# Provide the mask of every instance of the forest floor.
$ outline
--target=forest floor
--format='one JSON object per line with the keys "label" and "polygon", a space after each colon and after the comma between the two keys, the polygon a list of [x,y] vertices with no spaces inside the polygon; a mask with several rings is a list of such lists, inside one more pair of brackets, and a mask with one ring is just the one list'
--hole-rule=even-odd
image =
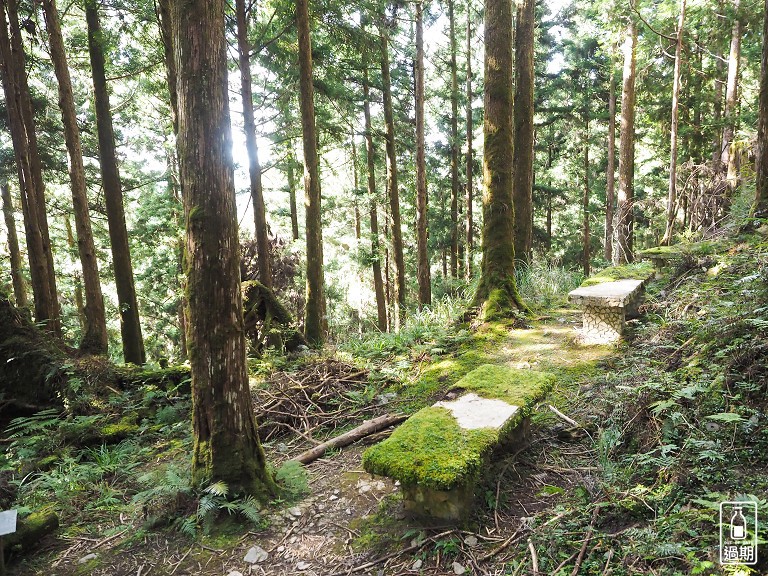
{"label": "forest floor", "polygon": [[[265,450],[293,494],[254,513],[255,504],[247,501],[228,507],[213,489],[197,494],[184,484],[190,443],[184,404],[168,404],[154,416],[155,426],[142,428],[145,438],[127,438],[117,447],[70,453],[50,472],[30,474],[24,504],[33,507],[54,501],[64,527],[44,539],[34,554],[10,565],[10,574],[142,576],[153,575],[313,575],[588,574],[730,574],[718,566],[718,502],[733,499],[753,500],[765,514],[768,484],[768,227],[750,234],[714,243],[708,254],[691,255],[650,285],[642,319],[631,322],[627,341],[616,347],[580,346],[574,342],[581,312],[560,306],[544,310],[526,328],[500,325],[456,328],[419,346],[382,344],[368,357],[341,350],[335,356],[308,356],[296,364],[260,369],[270,383],[276,374],[290,386],[315,380],[322,384],[307,403],[331,412],[321,399],[343,395],[345,416],[332,428],[345,429],[380,414],[414,410],[441,397],[442,391],[479,363],[499,363],[554,372],[557,386],[532,415],[531,438],[525,450],[496,457],[479,491],[475,513],[464,527],[427,525],[404,516],[396,483],[363,472],[360,461],[367,441],[334,452],[306,466],[306,474],[281,464],[313,444],[304,438],[319,426],[310,410],[271,430]],[[250,517],[255,523],[224,522],[211,529],[201,508],[207,507]],[[170,510],[179,517],[165,528],[152,518]],[[757,573],[768,574],[768,550],[761,550]],[[574,428],[552,412],[550,404],[580,424]],[[254,389],[256,401],[264,402],[262,381]]]}

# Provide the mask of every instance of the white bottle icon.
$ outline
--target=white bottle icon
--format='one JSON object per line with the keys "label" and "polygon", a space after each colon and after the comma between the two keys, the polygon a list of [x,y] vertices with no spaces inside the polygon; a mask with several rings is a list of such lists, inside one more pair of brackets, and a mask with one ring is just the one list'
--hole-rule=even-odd
{"label": "white bottle icon", "polygon": [[742,506],[736,506],[732,516],[730,524],[731,539],[736,540],[743,540],[747,538],[746,520],[742,513]]}

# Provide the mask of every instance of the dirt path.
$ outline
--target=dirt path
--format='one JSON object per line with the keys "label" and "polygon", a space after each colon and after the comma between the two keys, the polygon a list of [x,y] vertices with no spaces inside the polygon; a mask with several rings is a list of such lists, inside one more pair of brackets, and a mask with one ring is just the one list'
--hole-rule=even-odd
{"label": "dirt path", "polygon": [[[108,541],[88,536],[52,539],[31,564],[15,566],[13,574],[121,576],[196,575],[245,576],[249,574],[327,576],[338,573],[382,575],[411,574],[512,574],[505,570],[519,562],[513,547],[523,537],[536,516],[539,524],[557,516],[552,510],[560,494],[577,486],[589,486],[595,467],[595,455],[583,431],[570,430],[543,404],[533,418],[531,445],[522,453],[497,459],[479,498],[476,515],[464,529],[448,526],[427,526],[404,516],[397,497],[398,487],[386,478],[373,477],[361,470],[362,443],[308,465],[310,495],[285,509],[264,511],[270,525],[260,532],[247,531],[193,542],[174,533],[154,533],[136,538],[138,522],[121,518],[126,532]],[[535,322],[533,328],[512,330],[494,356],[513,367],[556,371],[558,382],[547,402],[564,408],[565,399],[577,397],[589,366],[612,351],[606,348],[580,348],[573,343],[575,325],[581,320],[574,310],[561,310]],[[244,560],[249,553],[262,558],[253,563]]]}

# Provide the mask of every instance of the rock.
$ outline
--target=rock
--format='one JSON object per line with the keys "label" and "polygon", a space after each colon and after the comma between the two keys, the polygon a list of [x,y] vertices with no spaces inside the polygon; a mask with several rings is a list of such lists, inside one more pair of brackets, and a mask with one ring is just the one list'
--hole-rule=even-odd
{"label": "rock", "polygon": [[478,539],[473,535],[468,535],[464,540],[464,542],[467,546],[472,547],[476,546],[478,543]]}
{"label": "rock", "polygon": [[80,564],[85,564],[97,558],[97,554],[93,553],[91,553],[84,556],[78,560],[79,565]]}
{"label": "rock", "polygon": [[244,558],[244,561],[251,564],[260,563],[268,558],[268,553],[262,548],[258,546],[252,546],[247,552]]}
{"label": "rock", "polygon": [[330,502],[331,501],[337,500],[340,498],[336,495],[334,494],[329,497]]}
{"label": "rock", "polygon": [[464,566],[457,562],[453,562],[453,570],[456,575],[461,575],[465,573],[466,572],[466,568]]}
{"label": "rock", "polygon": [[304,571],[308,569],[311,565],[309,563],[305,562],[298,562],[296,566],[296,569],[300,571]]}
{"label": "rock", "polygon": [[226,575],[229,576],[243,576],[243,574],[241,572],[237,571],[231,571]]}
{"label": "rock", "polygon": [[412,571],[416,571],[420,570],[424,562],[420,559],[418,559],[413,562],[411,569]]}
{"label": "rock", "polygon": [[281,553],[285,551],[286,547],[282,545],[275,550],[279,553]]}
{"label": "rock", "polygon": [[285,453],[289,451],[289,446],[285,443],[282,442],[277,444],[276,449],[279,453]]}
{"label": "rock", "polygon": [[301,517],[302,513],[301,508],[297,507],[292,507],[287,510],[288,514],[289,514],[295,518]]}

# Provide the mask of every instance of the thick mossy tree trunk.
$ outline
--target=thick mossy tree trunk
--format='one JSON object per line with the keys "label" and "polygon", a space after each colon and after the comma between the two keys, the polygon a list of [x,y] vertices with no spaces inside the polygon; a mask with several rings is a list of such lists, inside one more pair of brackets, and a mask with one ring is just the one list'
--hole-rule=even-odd
{"label": "thick mossy tree trunk", "polygon": [[386,184],[391,222],[392,246],[395,276],[394,288],[395,298],[394,331],[398,331],[405,319],[406,303],[406,290],[405,269],[400,208],[394,115],[391,90],[391,77],[390,70],[388,25],[381,22],[379,26],[381,54],[382,92],[385,129],[387,179]]}
{"label": "thick mossy tree trunk", "polygon": [[7,240],[10,258],[11,274],[13,288],[15,301],[17,306],[22,308],[27,306],[26,288],[21,267],[22,263],[21,254],[19,248],[14,211],[10,190],[10,188],[7,183],[0,183],[0,191],[2,198],[2,208],[7,231]]}
{"label": "thick mossy tree trunk", "polygon": [[42,0],[43,9],[53,65],[58,85],[59,104],[64,128],[64,136],[70,163],[70,180],[77,237],[78,251],[83,273],[83,280],[85,291],[85,311],[87,323],[85,332],[82,337],[80,347],[83,352],[94,354],[106,354],[108,343],[104,302],[101,289],[97,257],[90,218],[80,137],[69,70],[66,57],[60,22],[55,0]]}
{"label": "thick mossy tree trunk", "polygon": [[308,0],[297,0],[295,7],[298,37],[298,52],[300,83],[299,101],[300,105],[303,139],[306,222],[307,266],[306,292],[305,337],[312,345],[319,346],[323,343],[326,332],[321,210],[321,189],[317,148],[317,139],[314,102],[313,71]]}
{"label": "thick mossy tree trunk", "polygon": [[256,135],[256,126],[253,107],[251,63],[251,46],[248,34],[248,14],[245,0],[235,0],[237,31],[238,55],[241,83],[241,93],[243,109],[243,124],[246,140],[249,164],[249,174],[251,198],[253,207],[259,276],[259,281],[268,288],[272,288],[272,270],[269,239],[262,185],[261,170]]}
{"label": "thick mossy tree trunk", "polygon": [[228,95],[227,59],[223,0],[192,0],[172,3],[171,19],[176,68],[178,72],[179,134],[177,139],[186,224],[186,262],[188,297],[188,343],[192,382],[194,447],[193,454],[193,480],[197,483],[224,481],[232,494],[247,493],[263,499],[275,494],[275,484],[266,466],[265,455],[259,441],[252,407],[247,375],[239,263],[240,258],[237,225]]}
{"label": "thick mossy tree trunk", "polygon": [[481,276],[474,303],[481,308],[480,317],[486,320],[498,319],[508,317],[523,306],[517,291],[515,275],[513,181],[514,142],[513,137],[513,91],[511,71],[513,62],[512,15],[511,3],[507,0],[485,0],[485,84],[484,103],[485,107],[483,172],[484,180],[482,250]]}
{"label": "thick mossy tree trunk", "polygon": [[634,162],[635,140],[634,130],[637,27],[631,15],[626,30],[625,42],[623,47],[624,57],[619,155],[619,172],[616,233],[616,241],[613,247],[614,264],[619,265],[633,261],[634,205]]}
{"label": "thick mossy tree trunk", "polygon": [[761,61],[761,69],[759,99],[757,149],[757,168],[755,210],[758,214],[762,214],[768,207],[768,86],[768,0],[765,0],[763,22],[763,37]]}
{"label": "thick mossy tree trunk", "polygon": [[515,28],[515,89],[514,112],[514,183],[513,196],[515,220],[515,256],[518,260],[526,263],[530,262],[532,243],[533,199],[534,127],[533,123],[534,105],[534,50],[535,0],[524,0],[518,4]]}
{"label": "thick mossy tree trunk", "polygon": [[431,305],[431,280],[430,263],[428,251],[428,196],[426,174],[424,114],[425,85],[423,25],[423,0],[416,0],[416,51],[414,67],[415,71],[415,106],[416,128],[416,203],[417,261],[418,299],[419,309]]}
{"label": "thick mossy tree trunk", "polygon": [[61,335],[60,313],[46,210],[45,192],[30,93],[26,73],[25,57],[18,18],[18,4],[16,0],[0,0],[0,52],[3,64],[0,69],[17,169],[22,207],[34,305],[35,319],[39,322],[44,322],[47,329],[55,335]]}
{"label": "thick mossy tree trunk", "polygon": [[117,160],[111,110],[105,69],[104,42],[98,11],[98,3],[94,0],[89,0],[86,6],[86,17],[88,33],[88,42],[94,89],[94,97],[99,148],[99,156],[106,208],[115,280],[121,323],[121,333],[124,358],[125,362],[141,365],[145,363],[146,357],[140,322],[125,216],[122,187]]}

